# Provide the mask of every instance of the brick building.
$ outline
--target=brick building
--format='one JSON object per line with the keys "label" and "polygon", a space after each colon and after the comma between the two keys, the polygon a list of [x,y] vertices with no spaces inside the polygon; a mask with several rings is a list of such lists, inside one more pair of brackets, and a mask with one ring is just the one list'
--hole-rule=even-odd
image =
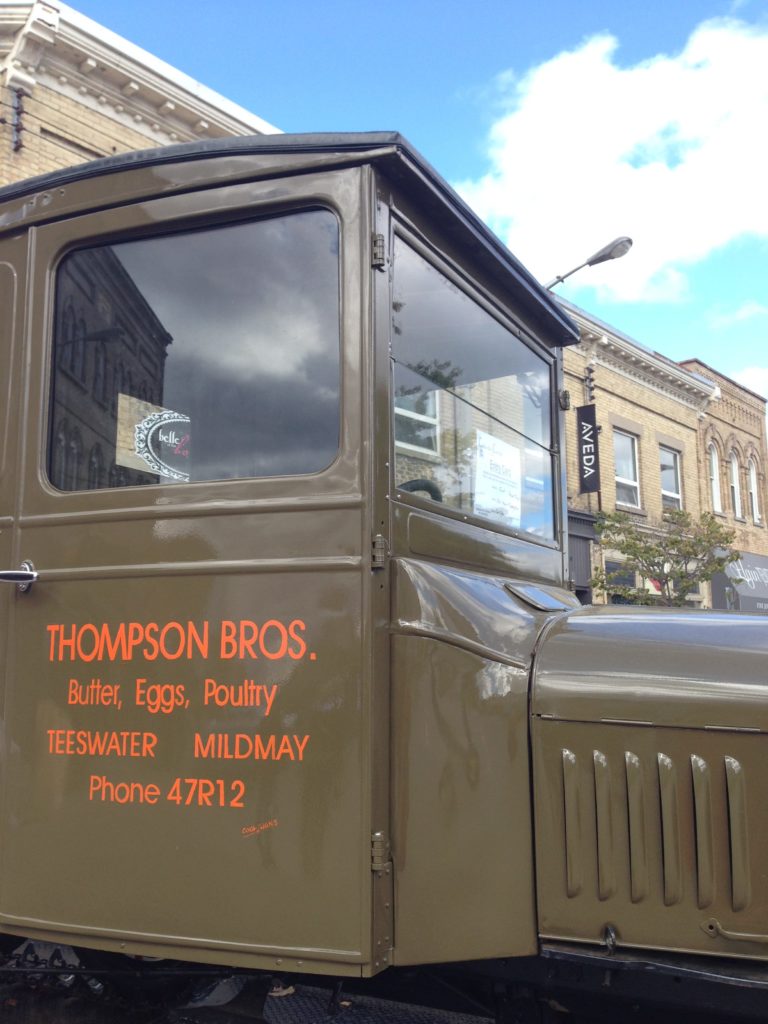
{"label": "brick building", "polygon": [[179,142],[274,132],[278,130],[258,117],[57,0],[0,0],[0,185],[99,157]]}
{"label": "brick building", "polygon": [[700,485],[702,506],[722,518],[735,533],[734,547],[741,552],[741,560],[728,567],[728,576],[717,576],[712,583],[713,606],[721,608],[731,607],[768,614],[768,530],[766,526],[766,400],[697,359],[682,361],[681,366],[712,382],[718,390],[719,400],[711,404],[699,424]]}
{"label": "brick building", "polygon": [[[592,546],[594,517],[601,511],[624,510],[651,529],[659,524],[664,507],[685,509],[696,519],[704,512],[713,512],[737,533],[733,545],[743,553],[744,565],[765,569],[765,609],[768,613],[768,535],[765,527],[766,489],[766,400],[695,359],[679,364],[646,348],[564,300],[563,306],[580,326],[581,342],[565,351],[565,385],[571,396],[572,409],[566,415],[567,487],[572,578],[581,597],[588,601],[593,560],[600,555]],[[600,470],[592,491],[586,491],[579,474],[577,408],[594,407]],[[703,606],[725,607],[734,605],[734,582],[720,580],[703,589],[695,600]]]}

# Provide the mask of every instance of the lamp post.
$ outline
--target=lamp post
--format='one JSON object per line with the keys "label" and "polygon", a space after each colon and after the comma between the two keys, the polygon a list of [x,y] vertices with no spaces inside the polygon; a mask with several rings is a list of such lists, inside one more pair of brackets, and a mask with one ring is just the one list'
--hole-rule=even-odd
{"label": "lamp post", "polygon": [[544,286],[548,291],[582,268],[595,265],[624,256],[632,246],[632,239],[626,236],[620,236],[603,247],[586,260],[563,275],[558,276]]}

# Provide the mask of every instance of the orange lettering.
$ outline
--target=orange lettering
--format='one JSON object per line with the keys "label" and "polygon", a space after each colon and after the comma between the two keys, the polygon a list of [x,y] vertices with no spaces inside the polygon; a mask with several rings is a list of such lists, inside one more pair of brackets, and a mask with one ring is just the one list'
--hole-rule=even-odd
{"label": "orange lettering", "polygon": [[60,660],[60,658],[56,659],[56,639],[58,634],[62,627],[58,625],[49,624],[46,628],[48,633],[50,634],[49,657],[49,661]]}
{"label": "orange lettering", "polygon": [[109,756],[143,758],[154,758],[157,741],[157,735],[151,732],[129,731],[100,731],[65,729],[48,729],[47,733],[48,737],[48,750],[50,754],[73,756]]}
{"label": "orange lettering", "polygon": [[236,629],[236,625],[233,621],[225,620],[221,624],[220,656],[224,659],[231,659],[237,655]]}
{"label": "orange lettering", "polygon": [[146,660],[153,661],[157,659],[159,652],[159,644],[157,638],[157,634],[159,630],[158,624],[154,622],[150,622],[145,627],[143,633],[143,638],[145,642],[143,653]]}
{"label": "orange lettering", "polygon": [[[240,621],[240,637],[239,656],[242,660],[247,653],[251,658],[258,658],[258,654],[254,648],[258,635],[258,626],[253,621]],[[246,638],[246,630],[249,634]]]}
{"label": "orange lettering", "polygon": [[89,800],[121,804],[144,803],[153,805],[158,802],[160,795],[160,790],[158,786],[152,783],[144,784],[137,782],[122,782],[113,783],[104,776],[91,775],[89,782]]}
{"label": "orange lettering", "polygon": [[[260,644],[260,648],[265,657],[271,660],[278,660],[285,657],[288,649],[288,637],[285,625],[277,620],[270,620],[263,624],[261,631]],[[277,631],[279,639],[279,644],[277,649],[270,650],[267,646],[267,630]]]}
{"label": "orange lettering", "polygon": [[288,653],[290,658],[294,660],[299,660],[304,657],[306,650],[306,644],[303,638],[295,634],[298,632],[304,632],[306,626],[303,621],[298,619],[293,621],[289,624],[288,631],[290,638],[296,642],[296,647],[289,649]]}
{"label": "orange lettering", "polygon": [[144,626],[137,622],[129,622],[127,628],[128,638],[127,643],[128,647],[127,654],[127,660],[132,660],[134,648],[141,642],[145,634]]}
{"label": "orange lettering", "polygon": [[187,658],[193,658],[193,644],[199,654],[203,659],[207,659],[209,651],[209,624],[207,620],[203,622],[202,636],[192,621],[188,622],[188,639]]}

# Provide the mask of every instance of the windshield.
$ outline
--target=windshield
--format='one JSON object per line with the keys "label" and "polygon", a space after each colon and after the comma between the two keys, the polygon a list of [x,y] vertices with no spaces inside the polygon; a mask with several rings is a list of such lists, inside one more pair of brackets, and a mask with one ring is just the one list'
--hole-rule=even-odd
{"label": "windshield", "polygon": [[398,488],[511,529],[550,539],[554,538],[552,429],[550,407],[552,366],[401,239],[396,239],[392,347],[394,376],[395,477]]}

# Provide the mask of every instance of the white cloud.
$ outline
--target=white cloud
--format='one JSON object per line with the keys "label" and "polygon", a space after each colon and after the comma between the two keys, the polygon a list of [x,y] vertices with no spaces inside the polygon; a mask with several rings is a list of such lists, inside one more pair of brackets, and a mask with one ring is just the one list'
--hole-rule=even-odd
{"label": "white cloud", "polygon": [[710,323],[713,328],[717,329],[730,327],[738,323],[753,319],[757,317],[768,316],[768,306],[755,301],[748,301],[736,309],[731,312],[715,313],[711,314],[710,319]]}
{"label": "white cloud", "polygon": [[731,374],[732,378],[737,382],[743,385],[760,396],[768,397],[768,366],[752,366]]}
{"label": "white cloud", "polygon": [[625,233],[636,239],[632,252],[623,260],[584,270],[579,283],[597,285],[612,299],[674,301],[686,295],[686,268],[739,236],[768,237],[768,204],[764,199],[768,170],[768,149],[763,128],[768,122],[768,31],[731,18],[702,22],[678,56],[659,55],[627,68],[616,63],[618,41],[610,35],[596,36],[517,77],[506,71],[497,82],[509,101],[509,111],[494,124],[489,140],[490,171],[483,178],[458,184],[459,191],[534,273],[546,280],[569,269],[613,237]]}

